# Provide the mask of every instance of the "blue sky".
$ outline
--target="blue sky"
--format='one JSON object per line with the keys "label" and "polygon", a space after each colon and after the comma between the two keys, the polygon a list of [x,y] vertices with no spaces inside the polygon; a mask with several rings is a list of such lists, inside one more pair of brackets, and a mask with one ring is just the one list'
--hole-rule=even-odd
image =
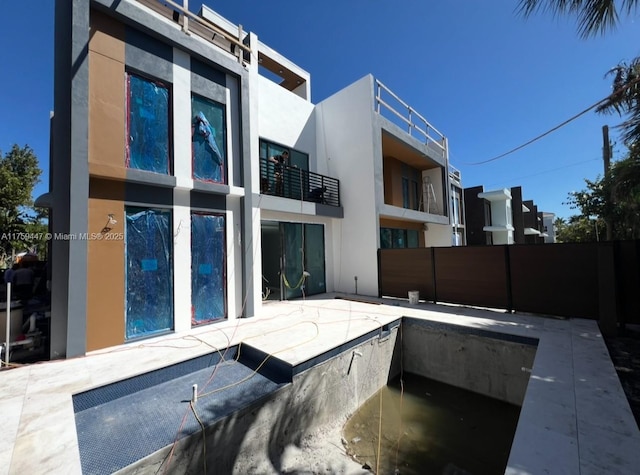
{"label": "blue sky", "polygon": [[[573,18],[539,14],[526,20],[516,15],[517,0],[434,2],[411,0],[330,0],[319,2],[215,0],[203,2],[233,22],[238,23],[311,74],[312,99],[316,103],[371,72],[449,138],[451,164],[462,171],[463,187],[485,185],[485,190],[522,185],[524,199],[533,199],[540,209],[565,217],[575,213],[564,203],[570,191],[584,188],[584,178],[594,179],[603,172],[601,125],[616,126],[621,120],[616,116],[603,116],[591,112],[532,145],[502,159],[483,165],[470,165],[497,156],[539,135],[606,96],[612,90],[605,73],[619,62],[640,55],[640,31],[632,18],[624,18],[615,32],[587,40],[578,39]],[[53,109],[53,0],[25,0],[11,3],[10,16],[21,21],[7,21],[0,30],[0,65],[0,150],[5,153],[14,144],[29,144],[35,150],[45,174],[34,195],[48,190],[49,111]],[[620,158],[625,149],[618,142],[613,156]],[[197,10],[201,2],[190,0],[191,10]],[[617,139],[617,131],[612,129],[612,139]]]}

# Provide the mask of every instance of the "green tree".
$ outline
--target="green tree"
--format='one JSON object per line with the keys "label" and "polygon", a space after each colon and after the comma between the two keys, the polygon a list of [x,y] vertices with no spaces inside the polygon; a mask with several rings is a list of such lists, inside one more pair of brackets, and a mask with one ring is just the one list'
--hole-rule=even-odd
{"label": "green tree", "polygon": [[553,222],[556,229],[556,241],[561,243],[580,242],[591,242],[600,240],[604,235],[605,225],[603,220],[599,219],[582,216],[572,216],[567,220],[562,218],[558,218]]}
{"label": "green tree", "polygon": [[[588,220],[594,218],[601,220],[604,228],[604,222],[611,223],[613,239],[640,239],[640,156],[632,149],[624,159],[612,163],[608,177],[598,177],[595,181],[585,180],[586,188],[580,191],[569,193],[568,200],[569,205],[580,212],[576,219],[583,218]],[[572,224],[580,224],[576,221]]]}
{"label": "green tree", "polygon": [[21,147],[13,145],[12,149],[4,155],[0,154],[0,262],[4,257],[5,261],[15,253],[28,250],[35,244],[32,239],[21,239],[24,235],[32,232],[36,229],[41,229],[42,223],[41,215],[35,213],[32,207],[32,193],[35,186],[39,181],[41,173],[35,153],[28,145]]}
{"label": "green tree", "polygon": [[[526,18],[539,11],[550,12],[554,15],[569,14],[577,17],[579,35],[583,38],[605,33],[614,29],[619,23],[621,15],[634,16],[640,4],[640,0],[520,0],[517,10]],[[619,125],[624,142],[629,146],[640,143],[640,58],[636,58],[627,63],[623,62],[607,73],[613,76],[612,93],[595,111],[602,113],[610,113],[615,112],[622,116],[627,116],[626,120]]]}
{"label": "green tree", "polygon": [[539,11],[550,12],[554,15],[568,14],[577,16],[579,34],[583,39],[599,34],[603,34],[616,28],[619,22],[621,13],[630,16],[634,14],[640,4],[640,0],[520,0],[518,10],[523,15],[527,17]]}

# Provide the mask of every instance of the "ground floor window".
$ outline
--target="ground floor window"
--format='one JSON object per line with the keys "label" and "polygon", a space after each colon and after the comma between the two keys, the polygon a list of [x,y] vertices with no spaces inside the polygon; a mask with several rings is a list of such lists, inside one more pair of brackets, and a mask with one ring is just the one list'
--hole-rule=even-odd
{"label": "ground floor window", "polygon": [[193,213],[191,217],[191,285],[192,307],[192,325],[197,325],[226,317],[225,296],[225,215],[197,213]]}
{"label": "ground floor window", "polygon": [[326,292],[324,226],[320,224],[262,222],[262,244],[263,294],[270,298],[294,298]]}
{"label": "ground floor window", "polygon": [[380,228],[380,246],[382,249],[393,248],[415,248],[419,247],[419,234],[418,230],[408,229],[384,228]]}
{"label": "ground floor window", "polygon": [[171,213],[167,210],[126,207],[125,271],[126,300],[125,323],[126,340],[152,335],[161,332],[170,331],[173,327],[173,280],[172,263],[173,243],[171,229]]}

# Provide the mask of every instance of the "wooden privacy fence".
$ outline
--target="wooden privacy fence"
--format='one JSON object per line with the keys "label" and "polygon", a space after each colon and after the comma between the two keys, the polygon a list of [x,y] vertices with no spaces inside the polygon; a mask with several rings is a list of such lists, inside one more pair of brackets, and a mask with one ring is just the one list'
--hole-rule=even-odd
{"label": "wooden privacy fence", "polygon": [[609,324],[640,323],[640,241],[616,241],[616,242],[454,247],[443,248],[383,249],[378,250],[379,296],[407,297],[410,290],[419,290],[421,298],[426,300],[521,311],[548,315],[596,319]]}

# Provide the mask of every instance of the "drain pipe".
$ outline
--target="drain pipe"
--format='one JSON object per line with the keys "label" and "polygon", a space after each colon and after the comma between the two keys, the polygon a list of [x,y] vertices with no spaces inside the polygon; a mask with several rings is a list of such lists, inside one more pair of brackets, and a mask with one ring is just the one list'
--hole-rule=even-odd
{"label": "drain pipe", "polygon": [[192,389],[192,395],[191,402],[195,404],[197,402],[198,396],[197,392],[198,388],[198,386],[197,384],[193,384]]}

